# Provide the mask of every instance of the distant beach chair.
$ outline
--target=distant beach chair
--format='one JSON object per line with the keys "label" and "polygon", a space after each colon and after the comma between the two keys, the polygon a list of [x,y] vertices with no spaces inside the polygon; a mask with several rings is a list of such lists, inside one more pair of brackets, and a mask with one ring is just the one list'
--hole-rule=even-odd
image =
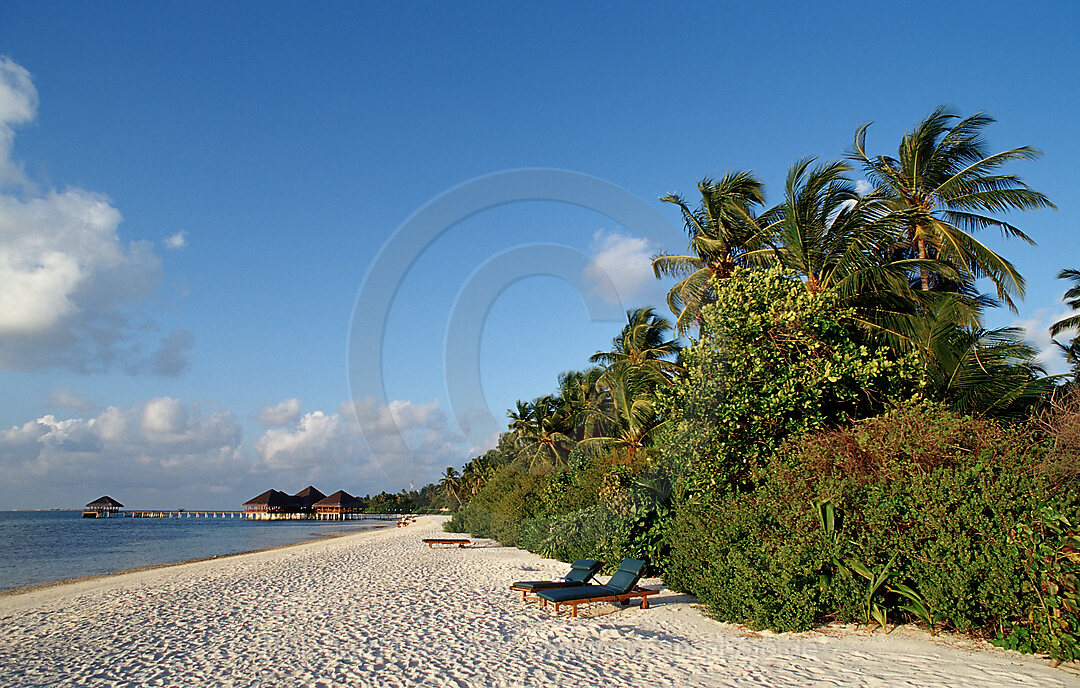
{"label": "distant beach chair", "polygon": [[471,544],[471,540],[465,539],[439,538],[426,538],[421,541],[432,548],[437,544],[440,545],[456,546],[460,548],[464,548]]}
{"label": "distant beach chair", "polygon": [[572,563],[570,572],[562,580],[550,581],[522,581],[513,583],[509,589],[513,591],[520,591],[522,595],[522,601],[526,600],[528,594],[547,589],[578,587],[585,585],[603,566],[605,562],[588,559],[578,559]]}
{"label": "distant beach chair", "polygon": [[544,603],[553,602],[556,615],[562,605],[569,605],[571,609],[571,617],[577,617],[577,605],[595,602],[619,602],[627,606],[632,598],[641,598],[641,609],[648,609],[648,595],[659,594],[660,590],[637,587],[637,584],[643,574],[646,564],[644,560],[627,558],[623,560],[616,572],[606,584],[544,590],[537,591],[537,596]]}

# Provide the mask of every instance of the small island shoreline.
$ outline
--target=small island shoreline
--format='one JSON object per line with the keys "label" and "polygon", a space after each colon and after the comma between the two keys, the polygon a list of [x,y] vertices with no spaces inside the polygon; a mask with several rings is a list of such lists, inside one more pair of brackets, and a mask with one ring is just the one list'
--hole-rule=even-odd
{"label": "small island shoreline", "polygon": [[[1080,679],[1035,658],[961,638],[934,638],[912,625],[884,634],[846,627],[828,627],[798,634],[772,634],[717,622],[703,615],[696,599],[665,588],[653,597],[647,610],[603,603],[583,608],[578,619],[522,602],[507,586],[517,580],[545,580],[565,573],[566,564],[484,540],[469,548],[430,549],[421,540],[442,535],[443,517],[422,517],[406,528],[374,528],[274,548],[57,584],[0,598],[0,684],[7,686],[54,685],[90,676],[104,686],[200,684],[213,675],[215,684],[239,687],[275,682],[292,685],[522,685],[629,686],[672,685],[698,687],[752,683],[765,686],[820,685],[858,686],[873,681],[905,685],[915,675],[923,687],[984,686],[992,688],[1034,685],[1065,688],[1080,686]],[[650,579],[643,584],[662,588],[662,580]]]}

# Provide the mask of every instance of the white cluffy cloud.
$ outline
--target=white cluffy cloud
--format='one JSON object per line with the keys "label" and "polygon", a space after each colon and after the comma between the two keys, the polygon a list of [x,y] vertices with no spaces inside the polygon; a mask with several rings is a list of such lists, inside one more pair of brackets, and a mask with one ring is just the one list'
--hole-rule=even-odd
{"label": "white cluffy cloud", "polygon": [[255,444],[260,469],[288,476],[291,484],[324,482],[352,486],[356,489],[375,489],[367,486],[390,484],[391,489],[400,489],[411,481],[418,486],[433,481],[445,466],[461,464],[468,456],[469,447],[464,437],[451,428],[437,400],[422,404],[398,400],[382,406],[370,398],[354,402],[343,402],[335,413],[316,411],[306,413],[289,426],[268,429]]}
{"label": "white cluffy cloud", "polygon": [[240,446],[241,429],[231,412],[218,411],[203,413],[198,405],[188,405],[170,397],[156,397],[127,408],[109,407],[92,417],[61,420],[50,414],[0,432],[0,503],[16,508],[51,506],[78,506],[106,492],[146,507],[205,503],[215,495],[247,492],[239,486],[250,482],[251,463]]}
{"label": "white cluffy cloud", "polygon": [[300,418],[301,406],[299,399],[294,398],[290,398],[282,401],[275,405],[268,405],[263,407],[257,414],[257,420],[264,425],[271,428],[284,426]]}
{"label": "white cluffy cloud", "polygon": [[80,371],[104,370],[121,361],[126,371],[176,374],[185,367],[192,336],[179,331],[156,345],[133,336],[137,328],[153,330],[153,326],[138,320],[141,305],[155,293],[161,281],[161,262],[149,242],[122,242],[116,231],[123,217],[104,195],[78,188],[38,192],[10,156],[15,126],[33,121],[39,99],[28,72],[8,58],[0,57],[0,368],[32,370],[50,367],[64,367]]}
{"label": "white cluffy cloud", "polygon": [[187,246],[187,233],[184,231],[180,231],[166,238],[164,243],[166,247],[172,250],[176,250],[181,249]]}
{"label": "white cluffy cloud", "polygon": [[614,286],[620,300],[624,303],[656,302],[657,297],[665,292],[655,276],[652,267],[652,257],[659,252],[659,246],[647,239],[607,230],[599,230],[594,233],[590,248],[594,260],[585,270],[585,280],[596,287],[598,292],[607,298],[611,291],[601,288],[609,281]]}
{"label": "white cluffy cloud", "polygon": [[[1035,310],[1029,318],[1013,321],[1012,326],[1022,328],[1029,343],[1039,351],[1038,359],[1048,374],[1060,374],[1067,373],[1070,368],[1064,356],[1049,334],[1049,329],[1053,323],[1075,314],[1063,303],[1060,309],[1040,308]],[[1056,338],[1059,343],[1067,344],[1077,333],[1066,331]]]}
{"label": "white cluffy cloud", "polygon": [[[284,426],[268,428],[254,443],[254,451],[242,445],[242,429],[233,413],[207,410],[171,397],[155,397],[126,408],[111,406],[95,414],[65,419],[51,413],[0,432],[0,508],[77,507],[106,493],[132,508],[238,508],[244,501],[270,488],[294,492],[311,483],[328,493],[340,489],[360,494],[399,490],[413,484],[418,487],[436,480],[446,465],[460,465],[475,453],[448,421],[436,399],[423,404],[398,400],[383,406],[370,399],[342,403],[336,412],[314,411],[299,415],[300,401],[291,398],[262,410],[277,414],[269,420],[283,420],[297,412]],[[54,390],[55,404],[86,405],[80,398],[64,390]]]}
{"label": "white cluffy cloud", "polygon": [[38,98],[29,71],[5,57],[0,55],[0,185],[13,183],[20,184],[27,182],[22,169],[13,163],[11,153],[14,136],[14,126],[31,122],[37,114]]}

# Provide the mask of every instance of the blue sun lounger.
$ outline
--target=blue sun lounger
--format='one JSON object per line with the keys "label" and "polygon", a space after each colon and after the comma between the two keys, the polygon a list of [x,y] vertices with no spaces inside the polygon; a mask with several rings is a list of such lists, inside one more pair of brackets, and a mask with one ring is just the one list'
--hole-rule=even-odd
{"label": "blue sun lounger", "polygon": [[578,559],[571,564],[571,570],[562,581],[522,581],[513,583],[509,589],[513,591],[520,591],[522,595],[522,601],[526,600],[528,594],[537,592],[541,590],[549,589],[579,587],[588,583],[591,578],[602,568],[605,562],[589,559]]}
{"label": "blue sun lounger", "polygon": [[555,612],[558,613],[561,605],[569,605],[571,609],[571,617],[577,617],[577,605],[594,602],[619,602],[625,605],[633,598],[641,598],[641,609],[648,609],[648,595],[658,594],[661,590],[642,588],[637,586],[646,566],[646,561],[638,559],[624,559],[619,568],[606,584],[544,590],[537,591],[537,595],[543,603],[552,602],[555,606]]}

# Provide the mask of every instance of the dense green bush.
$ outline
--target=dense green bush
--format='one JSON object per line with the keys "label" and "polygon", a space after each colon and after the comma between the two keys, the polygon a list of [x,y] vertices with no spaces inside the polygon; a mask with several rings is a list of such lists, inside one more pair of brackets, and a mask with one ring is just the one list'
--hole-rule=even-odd
{"label": "dense green bush", "polygon": [[545,557],[566,561],[572,561],[579,558],[604,559],[605,544],[611,539],[614,514],[608,506],[598,504],[579,510],[548,517],[533,518],[525,526],[525,534],[522,541],[522,547]]}
{"label": "dense green bush", "polygon": [[[802,630],[829,620],[869,622],[868,609],[876,606],[892,622],[919,617],[904,590],[914,593],[928,619],[989,637],[997,634],[1001,644],[1031,651],[1044,651],[1059,659],[1076,657],[1078,625],[1076,587],[1080,544],[1071,525],[1080,511],[1080,495],[1058,488],[1045,468],[1044,450],[1026,426],[1007,428],[993,422],[962,417],[933,404],[910,404],[845,429],[820,431],[795,441],[773,461],[767,480],[751,493],[732,493],[708,510],[681,509],[671,528],[673,555],[667,584],[697,593],[719,619],[779,630]],[[884,574],[882,583],[870,600],[861,571]],[[826,503],[835,515],[830,529],[820,516]]]}
{"label": "dense green bush", "polygon": [[665,481],[655,476],[649,479],[634,475],[628,466],[610,464],[598,457],[578,453],[571,456],[571,468],[542,475],[523,473],[510,466],[501,467],[476,495],[445,524],[444,530],[497,539],[501,544],[521,547],[548,557],[568,561],[580,558],[604,559],[612,570],[625,557],[646,558],[658,569],[666,558],[667,547],[663,532],[668,512],[667,494],[653,483]]}
{"label": "dense green bush", "polygon": [[[787,558],[794,555],[783,534],[793,528],[807,530],[814,522],[806,512],[798,522],[778,523],[757,504],[767,497],[748,493],[770,478],[770,468],[781,447],[792,437],[882,410],[890,400],[916,394],[916,359],[864,343],[862,335],[845,323],[853,314],[838,307],[836,295],[828,290],[811,293],[779,270],[736,272],[731,278],[713,283],[716,301],[702,310],[701,337],[682,354],[688,372],[667,395],[670,418],[662,456],[669,470],[680,477],[675,494],[675,516],[669,531],[670,560],[664,575],[669,585],[698,595],[725,614],[760,625],[783,627],[805,626],[814,615],[795,610],[784,601],[817,600],[819,592],[807,589],[800,570],[810,564],[793,567]],[[746,599],[760,599],[765,592],[775,593],[774,609],[745,609]],[[762,595],[732,589],[722,581],[743,579]],[[727,544],[746,541],[744,551],[729,559]],[[778,615],[792,616],[778,623]]]}
{"label": "dense green bush", "polygon": [[521,541],[525,522],[542,511],[541,485],[545,477],[522,472],[510,466],[503,466],[497,470],[493,476],[465,507],[459,510],[444,526],[445,531],[469,533],[478,537],[492,538],[507,546],[518,546]]}
{"label": "dense green bush", "polygon": [[723,495],[727,490],[752,486],[789,436],[851,419],[871,415],[884,409],[890,399],[912,396],[917,388],[917,359],[912,355],[899,356],[888,349],[870,346],[848,322],[854,313],[839,307],[836,294],[827,290],[812,293],[779,270],[737,271],[730,279],[714,282],[716,301],[702,309],[701,337],[683,352],[681,361],[689,373],[666,393],[670,421],[664,443],[665,461],[686,476],[684,486],[692,498],[701,495]]}

